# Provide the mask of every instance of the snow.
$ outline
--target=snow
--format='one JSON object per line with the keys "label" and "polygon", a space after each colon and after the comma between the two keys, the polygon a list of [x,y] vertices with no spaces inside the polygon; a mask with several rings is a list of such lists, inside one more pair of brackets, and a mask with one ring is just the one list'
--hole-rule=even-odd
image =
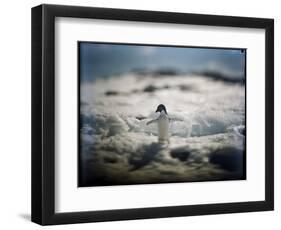
{"label": "snow", "polygon": [[[82,162],[80,171],[81,175],[80,185],[84,186],[172,182],[199,181],[234,179],[245,179],[244,165],[245,153],[245,85],[237,83],[232,83],[216,80],[203,76],[189,74],[168,76],[142,75],[134,73],[120,75],[81,84],[80,94],[81,105],[80,109],[81,117],[81,158]],[[170,136],[170,145],[157,143],[157,124],[146,125],[147,121],[156,118],[159,114],[154,112],[159,104],[165,104],[169,116],[172,120],[169,128]]]}

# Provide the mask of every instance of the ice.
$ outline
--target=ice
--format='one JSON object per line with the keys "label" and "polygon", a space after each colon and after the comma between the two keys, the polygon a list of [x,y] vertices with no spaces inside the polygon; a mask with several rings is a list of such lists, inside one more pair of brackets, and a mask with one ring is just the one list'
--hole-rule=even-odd
{"label": "ice", "polygon": [[[98,79],[94,82],[81,85],[81,117],[82,155],[87,161],[87,167],[82,169],[83,184],[97,185],[139,183],[225,179],[225,178],[238,179],[243,177],[243,161],[245,153],[244,149],[245,141],[245,85],[237,84],[211,79],[203,76],[193,75],[182,75],[159,77],[131,73],[104,79]],[[154,119],[159,115],[155,111],[159,104],[164,104],[171,119],[169,130],[170,136],[170,143],[167,147],[157,143],[157,124],[146,125],[147,121]],[[228,164],[234,159],[240,165]]]}

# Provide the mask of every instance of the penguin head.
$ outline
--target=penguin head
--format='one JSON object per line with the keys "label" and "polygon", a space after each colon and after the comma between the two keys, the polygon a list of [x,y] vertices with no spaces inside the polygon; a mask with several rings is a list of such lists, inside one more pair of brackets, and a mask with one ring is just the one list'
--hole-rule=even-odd
{"label": "penguin head", "polygon": [[161,105],[158,105],[156,112],[160,112],[160,114],[163,110],[164,111],[166,115],[167,113],[166,108],[163,104],[159,104]]}

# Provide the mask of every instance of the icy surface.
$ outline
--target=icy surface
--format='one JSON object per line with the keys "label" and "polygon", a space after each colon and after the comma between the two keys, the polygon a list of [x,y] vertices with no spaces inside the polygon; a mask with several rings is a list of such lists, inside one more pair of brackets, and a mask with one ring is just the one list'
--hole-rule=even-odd
{"label": "icy surface", "polygon": [[[175,75],[171,76],[143,75],[133,73],[104,79],[99,79],[91,83],[81,84],[80,131],[81,147],[80,186],[149,183],[199,181],[237,179],[245,179],[244,165],[245,153],[245,85],[238,83],[232,83],[196,75]],[[157,144],[157,124],[145,125],[149,120],[154,119],[159,115],[155,111],[159,104],[164,104],[171,119],[169,130],[170,136],[170,144]]]}

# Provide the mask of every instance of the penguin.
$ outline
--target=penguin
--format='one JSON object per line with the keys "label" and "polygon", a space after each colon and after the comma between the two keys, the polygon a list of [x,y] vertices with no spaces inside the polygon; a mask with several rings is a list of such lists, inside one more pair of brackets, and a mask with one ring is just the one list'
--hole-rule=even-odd
{"label": "penguin", "polygon": [[161,105],[158,105],[156,112],[160,112],[160,114],[157,119],[151,120],[146,123],[148,125],[152,123],[153,123],[157,122],[158,126],[158,139],[159,143],[168,142],[169,144],[169,127],[170,119],[167,112],[166,108],[163,104],[159,104]]}

